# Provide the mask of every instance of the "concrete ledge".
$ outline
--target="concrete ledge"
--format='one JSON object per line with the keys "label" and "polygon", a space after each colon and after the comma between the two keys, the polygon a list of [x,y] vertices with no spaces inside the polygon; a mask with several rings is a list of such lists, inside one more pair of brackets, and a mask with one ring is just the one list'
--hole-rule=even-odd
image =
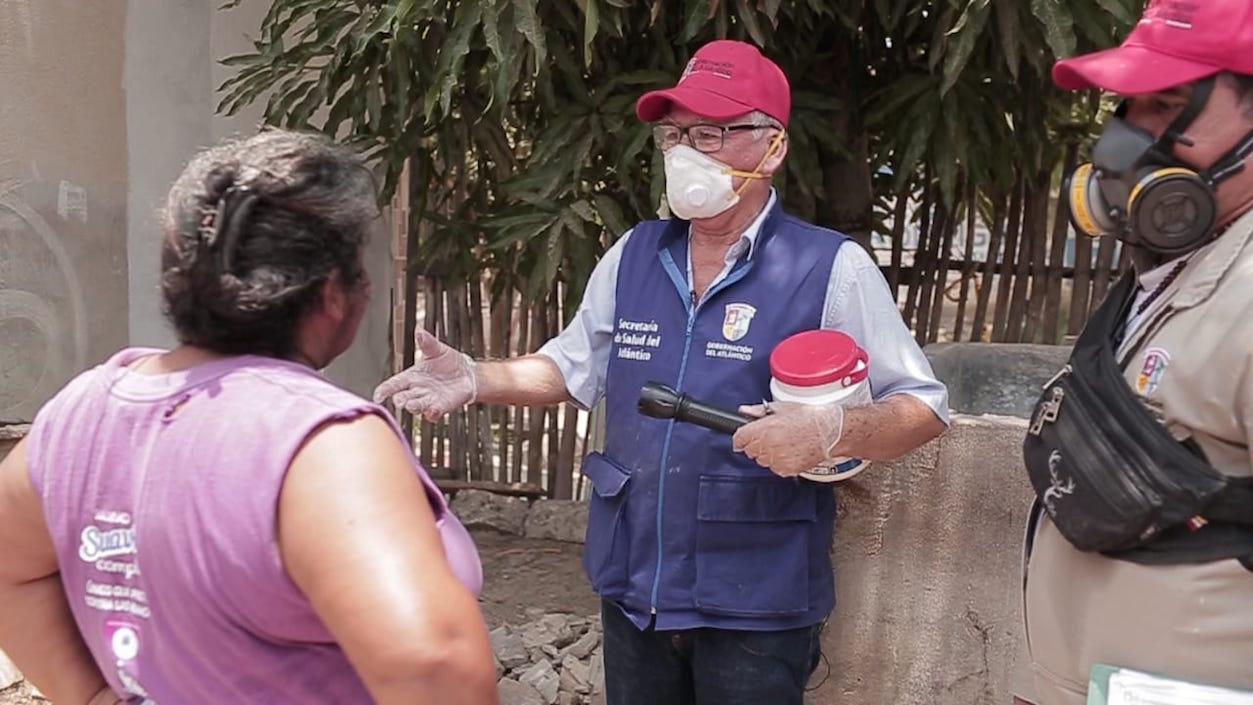
{"label": "concrete ledge", "polygon": [[954,411],[969,414],[998,414],[1028,417],[1040,395],[1042,385],[1064,365],[1070,353],[1070,346],[987,343],[934,343],[924,349],[936,375],[948,387],[950,408]]}
{"label": "concrete ledge", "polygon": [[952,427],[945,435],[895,462],[877,464],[839,487],[839,511],[834,551],[838,604],[823,639],[824,652],[830,662],[831,676],[816,692],[813,703],[873,702],[900,705],[1003,705],[1010,701],[1011,684],[1026,676],[1020,612],[1022,535],[1032,496],[1019,453],[1026,422],[1018,418],[954,415]]}
{"label": "concrete ledge", "polygon": [[0,425],[0,459],[3,459],[14,446],[30,431],[30,424],[14,424],[12,425]]}

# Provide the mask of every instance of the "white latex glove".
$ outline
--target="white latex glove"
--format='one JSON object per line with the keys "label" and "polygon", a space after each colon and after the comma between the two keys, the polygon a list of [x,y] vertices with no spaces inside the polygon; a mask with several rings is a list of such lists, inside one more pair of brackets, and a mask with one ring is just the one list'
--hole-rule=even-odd
{"label": "white latex glove", "polygon": [[743,452],[760,465],[783,477],[791,477],[812,469],[819,464],[836,458],[834,451],[842,436],[844,409],[839,404],[812,405],[793,402],[771,402],[768,407],[764,405],[740,406],[739,412],[760,417],[740,427],[733,436],[733,449]]}
{"label": "white latex glove", "polygon": [[415,415],[421,415],[431,422],[474,401],[477,393],[474,361],[468,356],[446,345],[424,329],[418,328],[414,336],[417,359],[413,365],[381,383],[372,393],[375,403],[381,403],[390,397],[396,409],[404,409]]}

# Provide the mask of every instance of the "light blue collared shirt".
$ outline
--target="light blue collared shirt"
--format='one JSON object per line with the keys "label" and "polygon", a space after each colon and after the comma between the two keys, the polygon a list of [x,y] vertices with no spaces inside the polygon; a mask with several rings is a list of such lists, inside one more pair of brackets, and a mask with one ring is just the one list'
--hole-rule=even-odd
{"label": "light blue collared shirt", "polygon": [[[926,403],[944,423],[949,424],[947,388],[935,378],[932,368],[902,318],[880,269],[867,252],[856,243],[848,243],[837,250],[826,291],[821,328],[843,331],[868,352],[872,395],[878,401],[895,394],[908,394]],[[588,409],[603,396],[612,345],[618,271],[624,246],[631,234],[629,230],[610,247],[594,268],[575,316],[560,334],[543,345],[538,352],[552,359],[562,374],[571,398]],[[751,259],[759,230],[777,197],[773,189],[766,205],[726,254],[723,269],[710,285],[710,289],[728,275],[735,263],[744,255]],[[688,282],[692,282],[690,248],[687,266]],[[761,400],[744,400],[746,404]]]}

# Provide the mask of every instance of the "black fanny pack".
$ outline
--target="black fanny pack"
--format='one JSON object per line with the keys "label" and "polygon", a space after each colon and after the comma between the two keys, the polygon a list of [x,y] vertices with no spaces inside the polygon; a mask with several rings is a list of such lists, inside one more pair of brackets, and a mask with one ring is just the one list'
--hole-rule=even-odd
{"label": "black fanny pack", "polygon": [[1134,279],[1130,274],[1118,282],[1094,314],[1077,341],[1068,364],[1048,383],[1034,410],[1023,446],[1025,464],[1038,499],[1064,537],[1082,551],[1116,552],[1137,549],[1163,533],[1185,525],[1197,529],[1212,521],[1253,527],[1253,479],[1229,477],[1211,466],[1196,447],[1176,440],[1131,391],[1114,356],[1113,335],[1134,295]]}

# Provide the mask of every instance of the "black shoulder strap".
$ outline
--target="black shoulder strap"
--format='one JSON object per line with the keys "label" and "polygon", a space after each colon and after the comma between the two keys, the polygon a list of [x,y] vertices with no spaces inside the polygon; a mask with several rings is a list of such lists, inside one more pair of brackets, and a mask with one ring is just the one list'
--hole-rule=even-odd
{"label": "black shoulder strap", "polygon": [[1203,516],[1208,520],[1253,526],[1253,478],[1232,478],[1215,469],[1197,448],[1175,439],[1163,425],[1155,419],[1125,381],[1114,355],[1122,337],[1123,323],[1134,298],[1137,283],[1133,272],[1127,272],[1109,291],[1106,297],[1093,313],[1076,343],[1071,359],[1072,367],[1084,366],[1085,377],[1099,384],[1109,395],[1110,402],[1133,410],[1137,420],[1135,433],[1157,434],[1160,441],[1178,444],[1186,451],[1191,461],[1227,478],[1227,485],[1206,508]]}
{"label": "black shoulder strap", "polygon": [[1108,290],[1105,298],[1093,313],[1076,342],[1076,346],[1109,346],[1112,354],[1120,344],[1123,336],[1123,324],[1133,301],[1137,284],[1134,272],[1128,271]]}

